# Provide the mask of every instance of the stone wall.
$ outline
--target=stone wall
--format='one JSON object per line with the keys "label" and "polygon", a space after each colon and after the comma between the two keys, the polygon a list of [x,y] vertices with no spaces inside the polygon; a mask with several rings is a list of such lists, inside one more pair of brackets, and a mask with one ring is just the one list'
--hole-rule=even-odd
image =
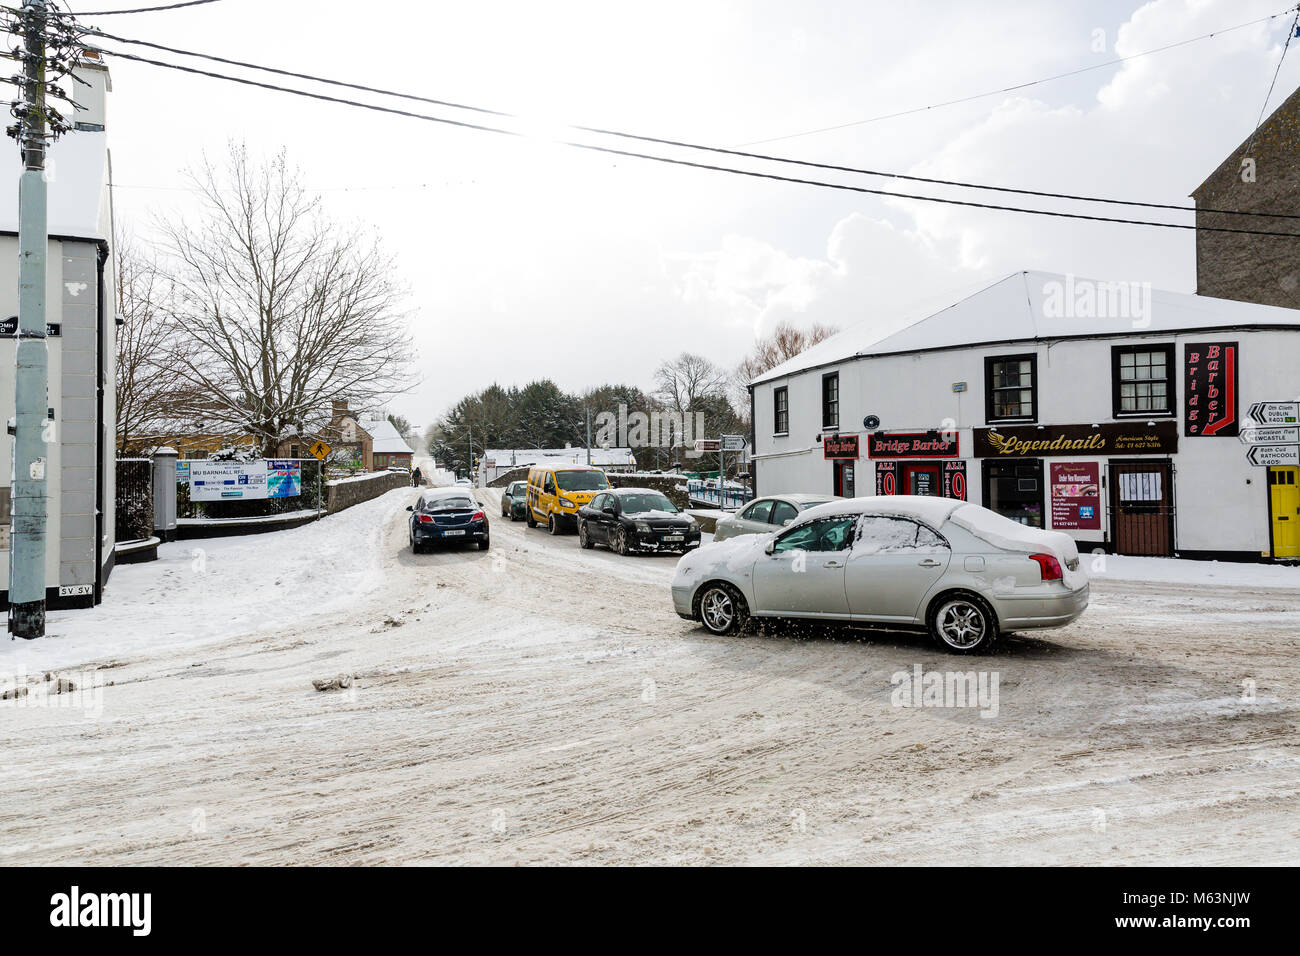
{"label": "stone wall", "polygon": [[503,473],[489,482],[486,487],[495,488],[504,488],[512,482],[518,480],[526,480],[531,466],[522,466]]}
{"label": "stone wall", "polygon": [[679,475],[650,475],[634,474],[607,474],[612,487],[618,488],[633,487],[650,488],[661,492],[680,509],[686,510],[690,504],[686,491],[677,489],[678,484],[685,484],[686,479]]}
{"label": "stone wall", "polygon": [[[1300,234],[1300,225],[1289,219],[1212,213],[1204,210],[1220,209],[1300,215],[1300,105],[1300,90],[1292,94],[1195,192],[1197,293],[1206,296],[1300,309],[1300,262],[1296,240],[1238,233],[1205,231],[1207,226]],[[1243,178],[1243,160],[1254,164]]]}
{"label": "stone wall", "polygon": [[326,512],[332,514],[360,503],[378,497],[395,488],[410,487],[411,483],[410,475],[403,472],[384,472],[353,480],[346,480],[335,482],[328,482],[325,487],[326,497]]}

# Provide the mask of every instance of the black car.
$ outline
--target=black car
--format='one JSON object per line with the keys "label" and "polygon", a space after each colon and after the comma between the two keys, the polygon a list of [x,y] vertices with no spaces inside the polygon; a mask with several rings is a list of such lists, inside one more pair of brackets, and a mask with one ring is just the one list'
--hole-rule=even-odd
{"label": "black car", "polygon": [[513,521],[525,518],[527,509],[526,499],[527,481],[521,480],[511,482],[504,491],[501,498],[501,515]]}
{"label": "black car", "polygon": [[621,488],[604,491],[578,511],[578,530],[581,547],[590,549],[597,543],[607,545],[617,554],[626,554],[632,551],[685,552],[698,547],[702,538],[699,525],[690,517],[679,510],[662,492],[645,488]]}
{"label": "black car", "polygon": [[410,543],[413,553],[418,553],[428,544],[476,542],[480,551],[489,549],[489,523],[484,510],[466,489],[454,487],[424,492],[416,504],[406,509],[412,512],[410,519]]}

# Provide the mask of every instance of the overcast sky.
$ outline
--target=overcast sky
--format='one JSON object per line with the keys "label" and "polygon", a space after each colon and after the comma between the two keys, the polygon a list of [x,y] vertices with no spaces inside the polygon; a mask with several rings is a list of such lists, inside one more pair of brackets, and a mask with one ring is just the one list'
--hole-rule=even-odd
{"label": "overcast sky", "polygon": [[[110,132],[119,220],[147,238],[152,217],[193,213],[183,171],[205,150],[217,155],[232,137],[267,155],[284,146],[336,220],[379,234],[409,292],[418,384],[391,407],[423,426],[469,391],[549,377],[568,390],[614,381],[648,386],[657,363],[688,349],[731,367],[774,322],[900,325],[1016,270],[1039,269],[1195,291],[1193,240],[1188,232],[1067,221],[866,196],[593,154],[545,142],[565,121],[714,145],[734,146],[857,121],[1079,69],[1281,12],[1287,0],[1157,0],[1153,2],[733,2],[585,3],[293,0],[225,0],[187,10],[86,20],[121,35],[370,85],[527,114],[536,138],[522,140],[381,115],[111,59]],[[1286,39],[1289,16],[1063,80],[907,116],[765,143],[755,149],[783,156],[1004,185],[1179,204],[1251,132]],[[1300,46],[1287,55],[1270,110],[1300,84]],[[814,177],[904,191],[953,194],[895,181],[827,175]],[[139,7],[137,0],[79,0],[72,8]]]}

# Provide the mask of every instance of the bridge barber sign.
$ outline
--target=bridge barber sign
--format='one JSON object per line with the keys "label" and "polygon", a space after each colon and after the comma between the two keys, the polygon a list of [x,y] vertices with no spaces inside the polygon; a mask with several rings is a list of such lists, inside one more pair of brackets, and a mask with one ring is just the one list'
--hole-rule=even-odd
{"label": "bridge barber sign", "polygon": [[1237,435],[1239,426],[1237,407],[1238,383],[1238,347],[1236,342],[1216,342],[1184,345],[1184,435],[1189,436],[1207,436],[1230,437]]}
{"label": "bridge barber sign", "polygon": [[827,435],[823,437],[824,460],[856,460],[860,457],[859,452],[859,439],[857,434],[852,435]]}

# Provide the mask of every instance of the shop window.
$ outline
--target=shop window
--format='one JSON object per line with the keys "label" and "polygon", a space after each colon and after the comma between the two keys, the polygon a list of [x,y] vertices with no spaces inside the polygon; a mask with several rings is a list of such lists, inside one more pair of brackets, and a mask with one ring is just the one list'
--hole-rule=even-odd
{"label": "shop window", "polygon": [[1011,421],[1033,422],[1037,420],[1036,388],[1037,384],[1036,355],[1032,354],[1005,356],[990,356],[985,358],[986,398],[986,418],[988,422]]}
{"label": "shop window", "polygon": [[1041,460],[1021,460],[1017,461],[984,461],[984,506],[1023,525],[1044,528],[1043,484],[1042,479],[1043,470]]}
{"label": "shop window", "polygon": [[774,401],[774,433],[780,435],[788,434],[789,427],[788,387],[780,387],[775,389],[773,393]]}
{"label": "shop window", "polygon": [[839,380],[838,373],[831,373],[823,376],[822,381],[822,428],[838,429],[840,423],[839,410]]}
{"label": "shop window", "polygon": [[1173,369],[1173,345],[1162,346],[1116,347],[1112,349],[1113,381],[1113,405],[1115,417],[1143,415],[1169,415],[1173,413],[1174,402]]}

